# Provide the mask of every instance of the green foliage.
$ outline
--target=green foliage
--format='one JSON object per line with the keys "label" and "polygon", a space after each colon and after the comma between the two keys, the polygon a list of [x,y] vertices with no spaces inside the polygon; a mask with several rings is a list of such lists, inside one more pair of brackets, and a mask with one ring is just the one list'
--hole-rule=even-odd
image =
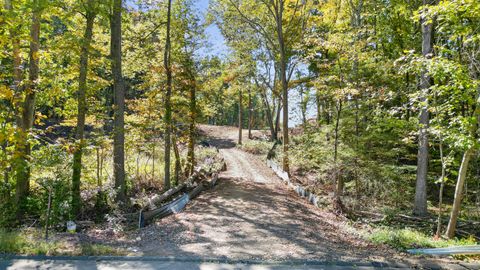
{"label": "green foliage", "polygon": [[200,146],[198,147],[197,148],[196,157],[198,161],[202,161],[208,158],[210,158],[216,156],[217,154],[218,153],[216,148],[214,147],[204,147]]}
{"label": "green foliage", "polygon": [[440,239],[433,239],[432,237],[420,232],[413,229],[394,229],[386,227],[384,228],[375,229],[367,238],[375,243],[380,244],[386,244],[391,246],[399,250],[404,251],[408,249],[423,248],[437,248],[453,246],[474,245],[478,244],[473,238],[457,239],[448,240]]}
{"label": "green foliage", "polygon": [[61,243],[49,242],[40,240],[41,236],[37,233],[28,235],[17,231],[11,232],[0,230],[0,253],[13,254],[38,255],[55,255],[59,251],[66,249]]}
{"label": "green foliage", "polygon": [[41,255],[58,256],[62,255],[71,256],[89,256],[116,255],[120,256],[128,253],[120,248],[101,244],[89,243],[71,244],[65,239],[56,239],[45,241],[41,232],[36,230],[16,231],[10,231],[0,230],[0,254],[36,255]]}
{"label": "green foliage", "polygon": [[51,211],[49,223],[54,226],[63,226],[67,220],[70,220],[70,189],[69,185],[71,174],[71,165],[68,153],[63,145],[39,145],[38,149],[34,153],[34,158],[35,162],[33,167],[35,188],[33,188],[34,192],[29,201],[32,208],[31,213],[39,213],[41,224],[45,224],[47,216],[47,209],[49,193],[51,192],[52,199],[51,206]]}
{"label": "green foliage", "polygon": [[271,142],[260,140],[246,140],[248,141],[241,143],[243,144],[238,147],[243,150],[252,154],[266,156],[274,144]]}

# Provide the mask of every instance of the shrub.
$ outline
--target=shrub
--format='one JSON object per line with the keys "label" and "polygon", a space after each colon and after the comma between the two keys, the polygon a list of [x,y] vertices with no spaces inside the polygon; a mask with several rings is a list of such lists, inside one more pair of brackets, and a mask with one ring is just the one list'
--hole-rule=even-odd
{"label": "shrub", "polygon": [[272,142],[260,140],[247,140],[242,145],[238,146],[243,150],[250,153],[257,155],[267,155],[270,149],[272,148],[273,144]]}

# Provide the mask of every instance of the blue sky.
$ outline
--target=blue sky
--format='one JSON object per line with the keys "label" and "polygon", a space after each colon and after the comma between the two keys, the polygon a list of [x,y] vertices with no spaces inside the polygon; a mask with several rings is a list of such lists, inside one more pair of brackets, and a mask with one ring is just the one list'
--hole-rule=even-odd
{"label": "blue sky", "polygon": [[[203,48],[200,53],[206,55],[215,56],[213,55],[220,56],[228,54],[228,48],[225,43],[224,39],[220,32],[219,28],[214,24],[213,24],[206,28],[206,34],[207,38],[208,46],[207,48]],[[200,16],[200,18],[205,18],[209,4],[209,0],[196,0],[195,5],[196,9]]]}
{"label": "blue sky", "polygon": [[[225,41],[217,25],[213,24],[206,28],[205,33],[207,38],[207,42],[206,47],[202,48],[199,52],[200,55],[217,56],[225,56],[228,52],[228,48],[225,43]],[[207,13],[209,4],[209,0],[193,0],[195,10],[199,16],[199,17],[203,22]],[[135,0],[126,0],[126,5],[132,8],[138,8]]]}

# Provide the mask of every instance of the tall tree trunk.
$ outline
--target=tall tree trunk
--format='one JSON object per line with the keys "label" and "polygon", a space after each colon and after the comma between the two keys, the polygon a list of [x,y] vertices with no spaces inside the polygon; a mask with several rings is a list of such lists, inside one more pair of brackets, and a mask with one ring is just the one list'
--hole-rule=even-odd
{"label": "tall tree trunk", "polygon": [[20,129],[16,147],[17,160],[16,165],[16,194],[17,216],[20,220],[25,212],[27,197],[29,193],[30,185],[29,186],[30,174],[30,157],[31,147],[28,141],[28,135],[30,132],[33,125],[34,117],[35,99],[39,75],[39,47],[40,25],[41,10],[40,7],[39,0],[34,0],[33,5],[32,22],[30,32],[29,70],[29,79],[25,95],[25,99],[22,105]]}
{"label": "tall tree trunk", "polygon": [[276,130],[274,124],[274,120],[272,110],[271,111],[270,106],[267,101],[265,104],[266,110],[266,114],[267,120],[269,127],[271,135],[270,137],[271,141],[276,141],[277,139],[277,135]]}
{"label": "tall tree trunk", "polygon": [[239,131],[238,144],[241,145],[242,143],[242,132],[243,114],[243,110],[242,101],[243,103],[242,96],[242,92],[240,89],[239,93],[239,97],[238,114],[238,125]]}
{"label": "tall tree trunk", "polygon": [[[9,196],[8,186],[9,182],[9,171],[8,167],[5,167],[4,170],[3,179],[4,179],[3,183],[4,182],[6,188],[5,191],[5,196]],[[6,154],[8,145],[7,141],[5,139],[5,141],[2,145],[2,152]],[[1,161],[7,163],[7,158],[6,158]]]}
{"label": "tall tree trunk", "polygon": [[176,186],[177,184],[178,186],[181,173],[181,159],[180,154],[177,143],[177,139],[175,134],[172,134],[172,143],[175,157],[174,176],[174,182]]}
{"label": "tall tree trunk", "polygon": [[[19,105],[20,96],[20,91],[19,86],[21,82],[22,78],[21,62],[20,53],[20,42],[18,38],[17,28],[14,25],[9,28],[9,32],[12,45],[13,74],[14,81],[11,87],[14,91],[14,99],[13,104],[15,112],[16,125],[20,127],[21,119],[19,112],[20,103]],[[8,201],[10,197],[10,194],[8,186],[9,182],[9,174],[11,167],[5,166],[3,177],[5,186],[4,201]],[[11,0],[5,0],[4,6],[6,11],[13,14],[10,14],[10,16],[14,16],[13,12],[13,8]],[[2,149],[3,153],[7,152],[8,145],[8,141],[6,139],[2,145]],[[6,121],[3,126],[3,130],[6,131]]]}
{"label": "tall tree trunk", "polygon": [[[301,87],[300,94],[301,102],[300,107],[301,111],[302,123],[304,127],[304,129],[307,125],[307,115],[308,97],[309,92],[305,93],[304,87]],[[307,97],[305,97],[305,94],[307,94]]]}
{"label": "tall tree trunk", "polygon": [[251,139],[252,139],[252,109],[253,111],[252,104],[252,100],[251,89],[249,89],[248,92],[248,138]]}
{"label": "tall tree trunk", "polygon": [[330,104],[332,103],[327,100],[324,100],[324,115],[326,122],[327,125],[330,125],[332,116],[331,109],[332,105]]}
{"label": "tall tree trunk", "polygon": [[189,114],[190,118],[188,139],[187,168],[187,177],[194,173],[195,160],[195,155],[194,151],[195,143],[195,135],[196,113],[196,87],[195,78],[191,78],[193,79],[193,84],[190,88]]}
{"label": "tall tree trunk", "polygon": [[[410,118],[411,109],[410,111],[410,106],[409,102],[406,102],[405,117],[405,118],[408,122]],[[405,75],[405,88],[406,92],[408,92],[410,87],[409,73],[408,71]]]}
{"label": "tall tree trunk", "polygon": [[317,126],[320,126],[322,118],[322,108],[320,96],[317,89],[315,94],[315,98],[317,114],[316,117]]}
{"label": "tall tree trunk", "polygon": [[156,142],[154,138],[153,142],[152,153],[152,176],[151,178],[153,182],[155,178],[155,163],[156,147]]}
{"label": "tall tree trunk", "polygon": [[335,171],[334,173],[336,186],[336,190],[335,194],[337,198],[343,195],[344,184],[343,179],[344,178],[339,177],[339,174],[337,164],[338,155],[339,137],[339,126],[340,120],[343,104],[341,100],[338,103],[337,111],[337,115],[335,124],[335,128],[334,133],[335,131],[334,146],[334,167]]}
{"label": "tall tree trunk", "polygon": [[[444,156],[443,141],[443,136],[441,132],[439,132],[439,147],[441,166],[441,171],[440,182],[438,209],[437,223],[437,227],[435,235],[438,239],[441,235],[442,227],[443,203],[443,195],[445,183],[446,171],[446,161]],[[434,100],[435,116],[438,120],[439,118],[439,113],[437,100],[437,96],[435,93]]]}
{"label": "tall tree trunk", "polygon": [[[415,199],[413,213],[419,216],[423,216],[427,215],[427,193],[426,189],[427,181],[428,164],[429,154],[429,146],[428,131],[429,123],[428,100],[428,90],[431,85],[431,78],[424,69],[420,77],[420,84],[421,98],[420,96],[421,109],[419,119],[420,128],[419,129],[418,145],[417,166],[416,186]],[[422,55],[426,58],[431,57],[433,50],[433,35],[434,31],[433,24],[422,19]],[[422,4],[426,5],[428,1],[424,0]]]}
{"label": "tall tree trunk", "polygon": [[275,141],[278,140],[278,135],[280,127],[280,117],[282,106],[280,100],[277,105],[276,112],[274,132]]}
{"label": "tall tree trunk", "polygon": [[97,186],[99,189],[102,185],[101,174],[101,162],[100,147],[97,146],[96,149],[96,172],[97,182]]}
{"label": "tall tree trunk", "polygon": [[[14,80],[12,87],[14,91],[14,99],[13,103],[15,112],[15,117],[18,128],[22,126],[22,118],[20,109],[22,105],[21,100],[22,89],[21,89],[20,85],[23,79],[23,74],[21,65],[22,59],[20,55],[20,45],[19,32],[18,26],[12,25],[9,30],[10,32],[10,37],[12,45],[13,78]],[[7,11],[12,13],[11,16],[15,16],[13,13],[14,11],[11,0],[5,0],[5,8]]]}
{"label": "tall tree trunk", "polygon": [[279,0],[275,9],[276,14],[276,18],[277,36],[280,49],[280,78],[282,86],[282,99],[283,119],[282,123],[283,139],[283,161],[282,159],[283,170],[288,174],[290,173],[289,166],[289,141],[288,118],[289,114],[288,109],[288,94],[287,71],[287,63],[288,59],[285,47],[285,43],[283,35],[283,18],[284,0]]}
{"label": "tall tree trunk", "polygon": [[443,152],[443,139],[441,134],[440,136],[440,140],[439,145],[441,162],[442,170],[441,168],[440,187],[439,194],[438,211],[437,222],[436,237],[440,237],[442,229],[442,225],[443,205],[443,195],[445,183],[446,169],[446,164]]}
{"label": "tall tree trunk", "polygon": [[[8,158],[7,149],[9,145],[8,140],[4,140],[1,146],[3,155],[2,162],[4,164],[5,164],[3,175],[3,179],[4,189],[2,189],[3,193],[0,193],[0,204],[4,202],[6,202],[10,201],[10,191],[9,182],[10,174],[9,176],[10,168],[7,164],[8,164]],[[6,127],[7,123],[5,120],[2,124],[2,133],[6,134]]]}
{"label": "tall tree trunk", "polygon": [[93,32],[93,27],[95,16],[96,15],[93,9],[93,0],[88,0],[86,14],[86,26],[83,39],[81,44],[80,67],[78,95],[76,137],[75,135],[76,143],[76,148],[73,157],[72,193],[72,215],[74,219],[80,213],[81,206],[80,186],[81,182],[82,156],[85,143],[84,140],[85,119],[87,110],[86,98],[89,48],[92,40]]}
{"label": "tall tree trunk", "polygon": [[117,192],[116,201],[125,201],[126,197],[125,168],[125,156],[124,143],[125,139],[124,128],[125,91],[125,86],[122,73],[122,28],[121,24],[122,14],[122,0],[113,0],[113,11],[111,19],[111,50],[112,72],[114,83],[114,121],[113,142],[114,146],[113,153],[113,171],[115,183],[115,188]]}
{"label": "tall tree trunk", "polygon": [[166,39],[164,55],[164,67],[166,71],[167,81],[166,93],[165,100],[165,126],[166,124],[165,133],[165,151],[164,155],[165,159],[164,186],[165,189],[170,189],[170,175],[171,153],[170,154],[171,146],[172,117],[171,99],[172,91],[172,73],[170,63],[170,52],[171,48],[170,39],[171,15],[171,0],[168,0],[167,15],[167,20]]}

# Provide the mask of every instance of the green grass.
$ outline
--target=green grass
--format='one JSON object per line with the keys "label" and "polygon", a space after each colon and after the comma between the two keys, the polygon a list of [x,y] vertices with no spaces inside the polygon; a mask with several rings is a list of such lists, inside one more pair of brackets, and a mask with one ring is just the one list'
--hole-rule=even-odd
{"label": "green grass", "polygon": [[379,244],[386,244],[391,246],[399,250],[404,251],[408,249],[419,248],[436,248],[453,246],[472,245],[477,244],[473,238],[461,239],[454,239],[450,240],[442,239],[435,239],[432,237],[416,230],[410,229],[395,229],[386,227],[382,227],[375,230],[370,234],[366,237],[373,242]]}
{"label": "green grass", "polygon": [[269,150],[273,147],[273,143],[268,141],[254,140],[248,140],[244,142],[243,143],[243,144],[239,146],[241,149],[247,152],[257,155],[267,155]]}
{"label": "green grass", "polygon": [[19,232],[12,232],[0,231],[0,253],[22,254],[29,255],[55,255],[51,253],[57,249],[61,249],[59,243],[33,240],[38,236],[31,234],[33,235],[27,236],[26,234]]}
{"label": "green grass", "polygon": [[113,255],[126,255],[127,251],[114,247],[101,244],[84,243],[75,246],[69,245],[65,240],[54,240],[46,241],[41,237],[41,232],[36,230],[20,231],[9,231],[9,232],[0,229],[0,254],[38,255],[67,255],[74,256],[83,255],[90,256]]}
{"label": "green grass", "polygon": [[127,255],[127,252],[124,250],[110,246],[106,245],[98,244],[82,244],[81,248],[81,252],[80,255],[89,256],[97,256],[110,255],[114,255],[118,256]]}

